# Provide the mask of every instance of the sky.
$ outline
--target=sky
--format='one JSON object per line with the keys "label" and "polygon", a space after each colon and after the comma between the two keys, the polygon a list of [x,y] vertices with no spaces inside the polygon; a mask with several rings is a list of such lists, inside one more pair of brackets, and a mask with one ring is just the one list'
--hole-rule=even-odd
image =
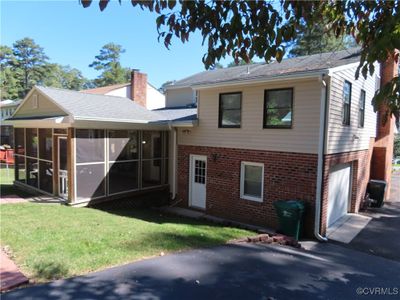
{"label": "sky", "polygon": [[[26,1],[12,0],[14,1],[0,0],[0,44],[10,46],[17,40],[27,37],[33,38],[35,42],[42,47],[52,63],[57,63],[70,66],[81,70],[84,76],[90,79],[96,78],[100,73],[88,66],[99,52],[102,46],[110,42],[122,45],[126,52],[122,54],[121,61],[122,66],[138,69],[148,74],[148,81],[155,86],[159,87],[168,80],[178,80],[204,70],[202,58],[207,48],[201,45],[202,39],[199,33],[192,35],[188,43],[183,44],[177,39],[172,39],[172,45],[168,51],[162,42],[157,40],[158,35],[155,21],[157,15],[132,6],[130,1],[123,1],[120,6],[117,0],[112,0],[103,12],[99,11],[98,0],[94,0],[90,8],[84,8],[80,5],[78,0]],[[220,62],[225,65],[233,59],[228,58]]]}

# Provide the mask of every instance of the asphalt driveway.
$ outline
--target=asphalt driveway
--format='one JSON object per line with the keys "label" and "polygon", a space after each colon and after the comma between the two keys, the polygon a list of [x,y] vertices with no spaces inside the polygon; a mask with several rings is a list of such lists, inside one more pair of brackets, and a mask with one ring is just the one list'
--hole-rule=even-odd
{"label": "asphalt driveway", "polygon": [[364,229],[348,244],[344,246],[357,250],[395,260],[400,262],[400,171],[396,171],[392,176],[391,196],[384,202],[384,206],[381,208],[371,208],[363,214],[373,218]]}
{"label": "asphalt driveway", "polygon": [[13,291],[2,295],[2,299],[177,299],[347,299],[366,298],[376,286],[392,293],[400,292],[400,263],[376,256],[369,255],[328,243],[322,244],[307,241],[306,246],[310,250],[300,250],[281,246],[240,244],[241,245],[226,245],[209,249],[195,250],[142,261],[83,276]]}

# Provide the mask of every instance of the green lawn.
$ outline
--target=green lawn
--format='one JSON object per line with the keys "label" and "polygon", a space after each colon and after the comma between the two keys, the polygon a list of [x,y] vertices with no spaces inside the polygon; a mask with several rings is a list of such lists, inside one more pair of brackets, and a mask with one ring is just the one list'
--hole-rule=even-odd
{"label": "green lawn", "polygon": [[14,171],[13,166],[10,166],[9,169],[6,169],[5,166],[2,168],[0,168],[0,195],[3,196],[14,194],[16,194],[22,197],[28,197],[32,195],[30,194],[29,194],[23,191],[14,189],[13,185],[14,177]]}
{"label": "green lawn", "polygon": [[25,274],[37,281],[42,281],[73,276],[129,262],[170,252],[200,247],[205,247],[224,243],[232,239],[252,234],[248,231],[227,227],[219,226],[209,223],[165,215],[151,210],[128,209],[104,211],[88,208],[74,208],[56,204],[20,203],[18,204],[4,204],[0,206],[1,228],[1,245],[9,247],[15,260]]}

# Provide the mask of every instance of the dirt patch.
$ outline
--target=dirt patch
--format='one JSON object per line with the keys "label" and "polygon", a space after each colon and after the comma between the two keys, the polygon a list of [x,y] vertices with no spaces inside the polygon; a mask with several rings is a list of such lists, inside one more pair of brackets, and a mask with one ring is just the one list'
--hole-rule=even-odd
{"label": "dirt patch", "polygon": [[301,244],[296,240],[294,238],[279,234],[259,234],[259,235],[247,237],[235,240],[230,241],[230,243],[243,243],[272,244],[276,244],[290,246],[296,248],[301,248]]}
{"label": "dirt patch", "polygon": [[21,197],[17,195],[5,195],[7,196],[2,196],[0,199],[0,204],[8,204],[19,203],[28,202],[28,200]]}

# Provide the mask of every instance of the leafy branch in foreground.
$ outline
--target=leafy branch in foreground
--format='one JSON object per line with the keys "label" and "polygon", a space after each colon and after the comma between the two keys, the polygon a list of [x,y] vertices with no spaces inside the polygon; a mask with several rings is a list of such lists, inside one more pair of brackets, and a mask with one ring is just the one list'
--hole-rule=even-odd
{"label": "leafy branch in foreground", "polygon": [[[243,60],[248,62],[255,57],[263,58],[267,62],[276,59],[279,63],[287,51],[288,45],[296,40],[298,31],[304,24],[311,26],[323,20],[327,23],[325,34],[337,37],[348,35],[352,35],[361,49],[360,62],[355,75],[357,79],[361,73],[364,77],[375,72],[374,62],[382,63],[400,47],[400,7],[399,0],[391,1],[360,1],[356,0],[338,1],[286,1],[282,0],[278,3],[271,1],[237,1],[233,0],[225,1],[177,1],[163,0],[139,1],[131,0],[132,5],[158,14],[156,22],[159,37],[168,49],[174,37],[180,39],[183,43],[187,42],[191,34],[196,31],[200,32],[208,49],[202,60],[207,69],[214,66],[222,57],[232,56],[236,62]],[[399,81],[398,76],[381,89],[374,99],[375,109],[383,104],[387,105],[388,112],[398,116],[400,111],[398,89]],[[100,10],[104,10],[111,0],[99,0]],[[91,6],[92,0],[80,0],[83,7]],[[398,62],[398,54],[393,57]]]}

